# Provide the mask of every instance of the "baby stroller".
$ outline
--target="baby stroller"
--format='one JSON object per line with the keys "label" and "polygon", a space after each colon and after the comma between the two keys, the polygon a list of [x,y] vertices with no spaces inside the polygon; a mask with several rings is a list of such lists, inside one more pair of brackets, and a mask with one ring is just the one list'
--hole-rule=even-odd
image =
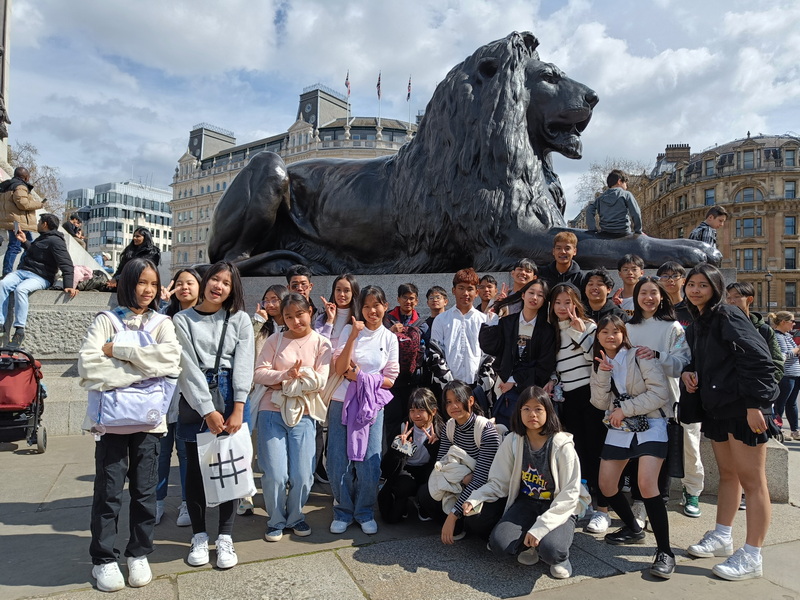
{"label": "baby stroller", "polygon": [[25,439],[29,446],[36,446],[38,454],[44,453],[47,445],[47,432],[41,421],[46,393],[42,384],[41,364],[28,353],[22,350],[0,347],[0,442],[12,442]]}

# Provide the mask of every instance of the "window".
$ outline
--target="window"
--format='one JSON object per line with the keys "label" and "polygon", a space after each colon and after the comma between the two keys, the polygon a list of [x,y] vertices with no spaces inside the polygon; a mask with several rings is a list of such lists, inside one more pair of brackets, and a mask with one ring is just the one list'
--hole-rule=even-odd
{"label": "window", "polygon": [[792,236],[797,234],[796,221],[796,216],[785,216],[784,219],[784,235]]}
{"label": "window", "polygon": [[227,183],[225,182],[223,182],[222,187],[223,190],[225,190],[227,185]]}
{"label": "window", "polygon": [[744,249],[742,252],[743,256],[743,260],[742,269],[748,271],[754,270],[754,249]]}
{"label": "window", "polygon": [[784,249],[784,269],[796,269],[796,248],[792,247],[788,247]]}
{"label": "window", "polygon": [[684,238],[684,227],[678,227],[676,233],[676,238],[680,239]]}
{"label": "window", "polygon": [[754,151],[750,150],[748,151],[744,151],[742,154],[743,161],[742,166],[743,169],[754,169],[755,167],[754,155]]}
{"label": "window", "polygon": [[785,282],[785,307],[795,307],[797,302],[796,301],[797,294],[796,291],[796,282]]}
{"label": "window", "polygon": [[762,218],[758,217],[759,218],[749,218],[737,219],[736,224],[736,237],[747,237],[762,236]]}
{"label": "window", "polygon": [[704,161],[704,174],[707,176],[711,176],[715,174],[715,163],[714,159],[708,159]]}
{"label": "window", "polygon": [[796,199],[796,181],[784,181],[784,198],[789,199]]}
{"label": "window", "polygon": [[796,150],[784,150],[784,162],[786,167],[792,167],[796,166]]}
{"label": "window", "polygon": [[745,188],[736,193],[734,200],[735,203],[748,202],[759,201],[759,202],[763,200],[763,195],[761,191],[757,189],[753,188]]}
{"label": "window", "polygon": [[706,206],[710,206],[715,204],[715,188],[712,188],[704,190],[704,202]]}

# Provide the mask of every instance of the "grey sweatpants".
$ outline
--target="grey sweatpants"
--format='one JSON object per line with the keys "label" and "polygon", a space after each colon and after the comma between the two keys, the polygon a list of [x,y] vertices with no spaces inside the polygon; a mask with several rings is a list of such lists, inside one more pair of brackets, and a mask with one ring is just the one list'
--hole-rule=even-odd
{"label": "grey sweatpants", "polygon": [[[490,548],[496,555],[510,555],[515,556],[528,548],[524,544],[525,536],[538,517],[548,510],[551,504],[550,500],[535,500],[523,495],[518,497],[514,503],[504,514],[491,533],[489,541]],[[549,565],[559,564],[568,559],[575,528],[575,517],[571,516],[566,522],[548,533],[540,540],[537,548],[540,560]]]}

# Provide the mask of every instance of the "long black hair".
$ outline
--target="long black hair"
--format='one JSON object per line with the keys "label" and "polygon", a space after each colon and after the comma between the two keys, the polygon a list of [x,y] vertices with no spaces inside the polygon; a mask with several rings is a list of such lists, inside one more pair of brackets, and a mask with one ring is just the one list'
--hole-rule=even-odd
{"label": "long black hair", "polygon": [[157,265],[157,261],[152,259],[151,256],[158,255],[160,258],[160,251],[157,245],[154,244],[151,233],[147,227],[137,227],[134,231],[132,235],[141,234],[144,240],[138,247],[132,240],[123,251],[120,260],[129,259],[136,257],[142,257],[151,258]]}
{"label": "long black hair", "polygon": [[[725,287],[725,282],[722,273],[715,267],[707,263],[700,263],[694,267],[686,274],[686,278],[683,289],[684,295],[687,299],[686,303],[689,311],[695,321],[703,319],[703,315],[709,316],[712,310],[718,306],[724,299]],[[692,304],[686,295],[686,288],[691,278],[696,275],[701,275],[707,280],[711,287],[712,291],[712,297],[706,305],[702,316],[697,307]]]}
{"label": "long black hair", "polygon": [[628,323],[631,325],[640,324],[644,319],[643,311],[639,303],[638,298],[639,293],[643,285],[647,283],[653,283],[658,289],[660,296],[660,301],[653,316],[654,320],[669,321],[676,321],[673,305],[666,291],[663,287],[658,277],[642,277],[636,284],[633,291],[633,297],[634,308],[633,315]]}
{"label": "long black hair", "polygon": [[119,305],[129,308],[136,309],[141,308],[136,300],[136,287],[142,273],[147,269],[151,269],[155,272],[157,281],[157,291],[153,299],[147,308],[157,311],[159,303],[159,296],[161,288],[160,276],[156,265],[148,259],[134,258],[125,265],[118,279],[117,286],[117,300]]}
{"label": "long black hair", "polygon": [[[267,320],[258,332],[256,336],[256,340],[267,337],[275,333],[276,329],[276,322],[272,317],[268,315]],[[281,284],[275,284],[268,287],[265,291],[262,297],[262,301],[266,300],[266,295],[270,292],[274,293],[280,302],[289,292],[288,288]],[[279,303],[279,312],[281,312],[280,305]]]}
{"label": "long black hair", "polygon": [[335,278],[331,287],[331,293],[329,297],[329,302],[336,304],[335,294],[336,284],[340,281],[344,280],[348,282],[351,288],[351,300],[349,307],[351,316],[356,316],[357,318],[360,313],[359,297],[360,295],[360,286],[355,276],[349,273],[344,273]]}
{"label": "long black hair", "polygon": [[[181,304],[176,294],[173,294],[170,298],[169,304],[164,312],[170,317],[172,317],[178,312],[182,310]],[[198,300],[199,298],[199,287],[201,284],[202,278],[198,272],[193,268],[184,268],[186,269],[181,269],[176,272],[173,278],[173,282],[177,282],[178,278],[184,273],[188,273],[196,279],[198,283]]]}

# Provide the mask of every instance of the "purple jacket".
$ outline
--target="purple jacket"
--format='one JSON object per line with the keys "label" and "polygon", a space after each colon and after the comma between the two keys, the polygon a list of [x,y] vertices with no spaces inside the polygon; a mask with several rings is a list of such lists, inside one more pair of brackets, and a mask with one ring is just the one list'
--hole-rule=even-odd
{"label": "purple jacket", "polygon": [[377,414],[392,398],[391,391],[381,388],[384,378],[381,373],[367,374],[359,370],[356,381],[348,386],[345,400],[343,404],[342,423],[347,429],[347,449],[348,459],[352,461],[364,461],[371,426]]}

